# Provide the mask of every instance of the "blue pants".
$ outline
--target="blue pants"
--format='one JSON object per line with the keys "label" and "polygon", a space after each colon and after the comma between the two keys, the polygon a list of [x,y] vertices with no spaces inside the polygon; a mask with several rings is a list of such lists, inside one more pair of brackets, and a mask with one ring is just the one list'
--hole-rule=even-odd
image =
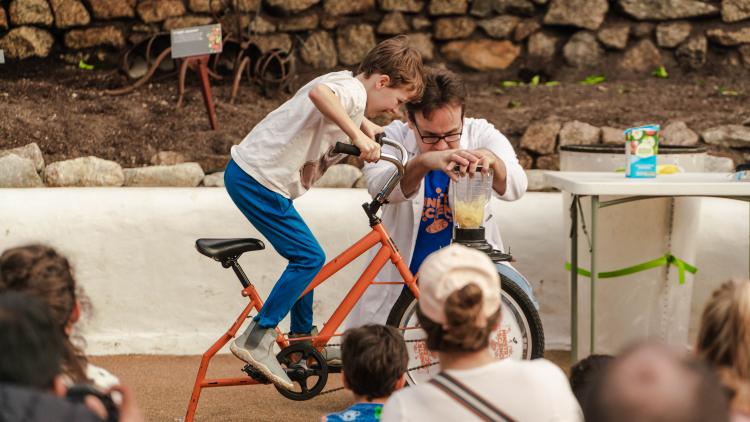
{"label": "blue pants", "polygon": [[272,245],[279,254],[289,261],[285,270],[274,286],[258,315],[253,319],[263,328],[276,327],[291,309],[291,333],[309,333],[312,327],[312,317],[313,291],[298,300],[299,297],[325,263],[325,254],[308,227],[294,207],[291,200],[264,187],[240,168],[234,161],[230,160],[224,175],[225,186],[232,200],[251,223]]}

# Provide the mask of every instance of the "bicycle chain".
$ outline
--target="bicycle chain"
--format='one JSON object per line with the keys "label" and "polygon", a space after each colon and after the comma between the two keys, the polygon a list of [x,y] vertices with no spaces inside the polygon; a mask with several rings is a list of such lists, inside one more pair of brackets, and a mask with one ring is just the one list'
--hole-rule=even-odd
{"label": "bicycle chain", "polygon": [[[410,368],[407,368],[407,372],[408,372],[425,368],[439,364],[439,362],[433,362],[431,363],[422,365]],[[336,392],[344,389],[346,387],[339,387],[332,389],[323,391],[316,396],[320,396]],[[420,340],[405,340],[406,343],[424,342],[426,340],[422,339]],[[327,346],[340,346],[340,344],[328,344]]]}

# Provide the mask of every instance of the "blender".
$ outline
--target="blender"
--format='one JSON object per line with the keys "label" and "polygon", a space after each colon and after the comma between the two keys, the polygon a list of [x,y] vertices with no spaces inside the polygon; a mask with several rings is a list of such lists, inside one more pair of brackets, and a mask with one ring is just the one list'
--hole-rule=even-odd
{"label": "blender", "polygon": [[486,240],[483,224],[485,220],[485,210],[490,200],[492,189],[493,176],[491,168],[486,174],[481,172],[481,168],[477,168],[477,172],[473,176],[468,173],[460,175],[457,167],[453,169],[459,179],[451,182],[450,190],[452,198],[452,209],[454,228],[452,243],[458,243],[478,250],[488,254],[493,261],[508,261],[512,259],[510,255],[494,249]]}

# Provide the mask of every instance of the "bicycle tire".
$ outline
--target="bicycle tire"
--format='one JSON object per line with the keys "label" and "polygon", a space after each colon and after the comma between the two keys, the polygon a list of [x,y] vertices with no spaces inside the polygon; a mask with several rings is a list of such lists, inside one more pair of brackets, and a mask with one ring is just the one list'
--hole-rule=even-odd
{"label": "bicycle tire", "polygon": [[[536,359],[544,356],[544,333],[539,314],[529,297],[519,286],[503,275],[499,273],[502,283],[502,298],[503,308],[501,320],[508,322],[506,318],[514,318],[521,329],[527,333],[521,341],[522,345],[522,359]],[[408,323],[415,321],[416,301],[410,290],[404,289],[389,313],[387,324],[396,328],[409,327]],[[402,332],[407,342],[413,343],[417,342],[411,332],[415,330],[403,330]],[[407,373],[407,381],[411,384],[417,384],[416,376]],[[420,356],[419,363],[423,366],[428,364],[426,356]],[[412,348],[410,350],[410,367],[413,366]],[[430,363],[438,362],[436,357],[430,357]],[[520,316],[521,321],[517,322]]]}

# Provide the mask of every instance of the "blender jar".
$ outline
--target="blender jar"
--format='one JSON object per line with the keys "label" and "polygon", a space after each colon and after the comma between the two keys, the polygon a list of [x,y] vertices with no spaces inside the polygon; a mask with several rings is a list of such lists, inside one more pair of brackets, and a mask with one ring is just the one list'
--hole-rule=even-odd
{"label": "blender jar", "polygon": [[493,178],[491,169],[488,174],[484,174],[477,171],[472,177],[468,173],[463,176],[459,176],[457,181],[452,181],[450,190],[452,193],[453,202],[452,209],[454,224],[457,229],[476,229],[482,227],[484,220],[484,216],[485,208],[490,199]]}

